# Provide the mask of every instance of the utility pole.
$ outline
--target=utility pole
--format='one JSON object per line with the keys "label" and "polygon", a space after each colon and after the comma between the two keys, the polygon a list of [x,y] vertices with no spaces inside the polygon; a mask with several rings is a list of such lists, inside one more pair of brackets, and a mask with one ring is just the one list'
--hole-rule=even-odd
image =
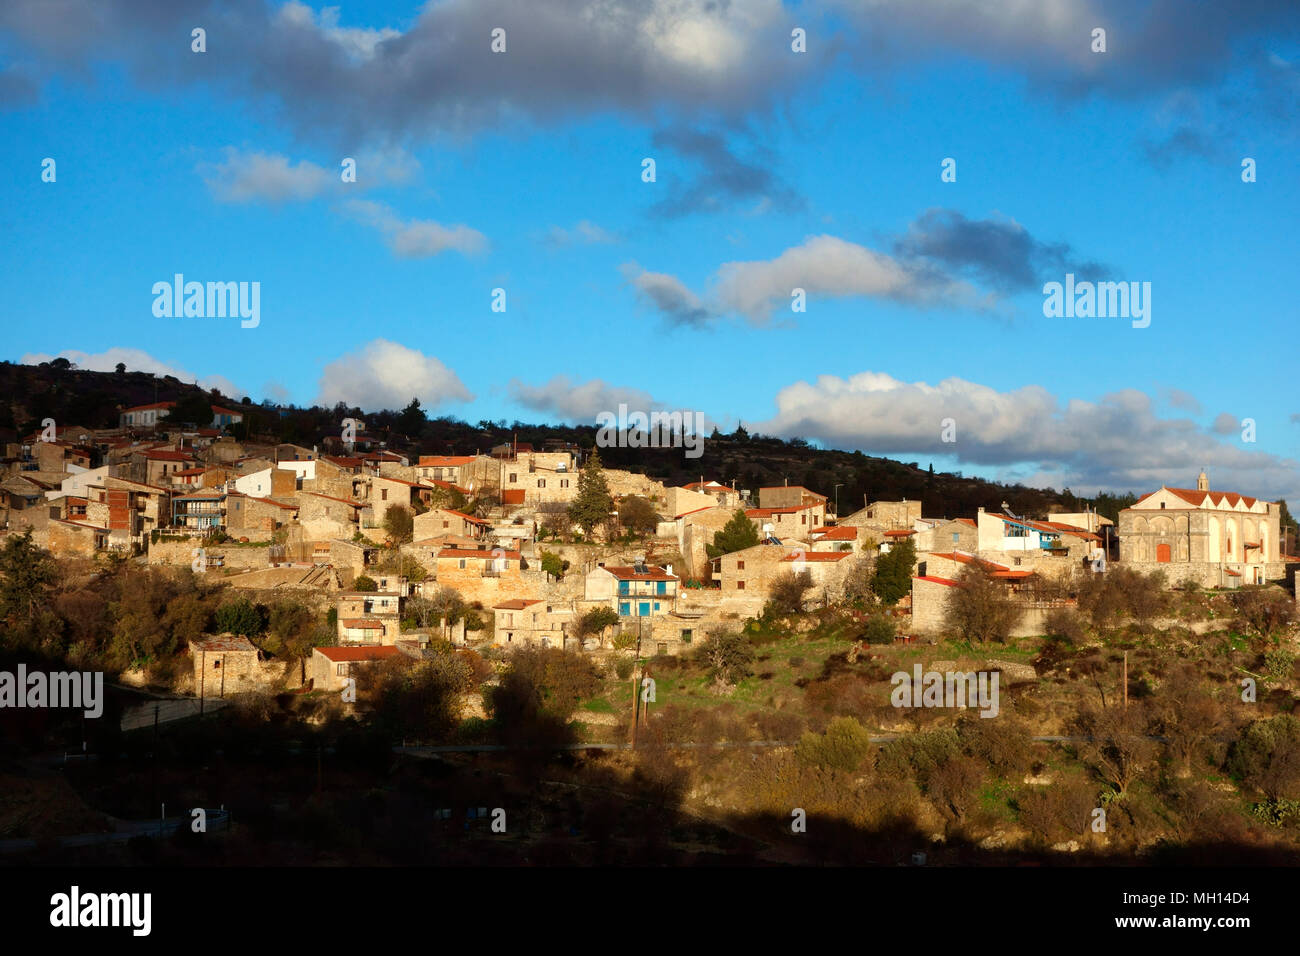
{"label": "utility pole", "polygon": [[838,488],[842,486],[843,483],[838,483],[834,485],[835,505],[835,511],[836,521],[838,525],[839,514],[838,509]]}

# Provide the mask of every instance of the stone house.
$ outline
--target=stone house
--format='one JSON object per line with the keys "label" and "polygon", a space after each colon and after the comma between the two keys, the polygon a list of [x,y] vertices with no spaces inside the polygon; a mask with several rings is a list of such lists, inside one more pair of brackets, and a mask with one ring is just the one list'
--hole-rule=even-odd
{"label": "stone house", "polygon": [[477,541],[483,539],[491,525],[490,521],[447,508],[435,508],[414,517],[414,539],[424,539],[450,535]]}
{"label": "stone house", "polygon": [[524,598],[505,601],[493,606],[494,620],[493,644],[505,646],[532,646],[568,648],[576,643],[576,638],[569,638],[567,632],[575,620],[576,612],[571,608],[552,604],[537,598]]}
{"label": "stone house", "polygon": [[903,530],[914,529],[915,522],[922,517],[921,501],[909,501],[905,499],[900,501],[875,501],[840,520],[837,524],[863,527],[879,533],[888,530]]}
{"label": "stone house", "polygon": [[370,592],[344,591],[339,592],[336,605],[337,619],[337,639],[342,644],[373,644],[392,645],[400,635],[401,594],[395,590]]}
{"label": "stone house", "polygon": [[824,501],[789,507],[771,508],[762,507],[749,509],[745,512],[759,531],[761,538],[773,537],[782,541],[789,538],[809,539],[813,531],[825,525],[826,514]]}
{"label": "stone house", "polygon": [[339,692],[344,688],[348,679],[355,676],[355,669],[380,661],[389,659],[401,653],[396,646],[387,645],[383,646],[315,647],[307,671],[314,691]]}
{"label": "stone house", "polygon": [[188,452],[164,449],[153,449],[143,453],[144,469],[144,483],[157,486],[165,486],[171,484],[171,475],[177,472],[195,467],[198,460]]}
{"label": "stone house", "polygon": [[220,698],[233,694],[261,689],[264,685],[258,662],[259,654],[256,648],[246,637],[224,634],[217,637],[192,640],[188,644],[193,663],[194,693],[201,698]]}
{"label": "stone house", "polygon": [[584,580],[584,600],[594,604],[602,604],[616,610],[620,617],[651,617],[670,613],[674,608],[681,580],[672,573],[671,567],[649,566],[639,562],[631,566],[613,566],[599,565],[587,573]]}

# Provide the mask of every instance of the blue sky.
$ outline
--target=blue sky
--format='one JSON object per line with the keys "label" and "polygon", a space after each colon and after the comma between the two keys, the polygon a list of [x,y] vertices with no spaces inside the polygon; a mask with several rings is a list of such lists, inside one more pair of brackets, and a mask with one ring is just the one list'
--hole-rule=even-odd
{"label": "blue sky", "polygon": [[[1167,4],[1061,3],[1026,12],[994,4],[662,0],[598,4],[560,0],[364,4],[334,8],[272,2],[18,3],[0,13],[0,151],[6,360],[33,361],[64,353],[84,367],[165,370],[259,400],[397,407],[417,394],[430,414],[589,423],[616,406],[701,410],[713,421],[1008,479],[1088,490],[1188,486],[1205,466],[1215,487],[1268,497],[1299,495],[1295,388],[1296,136],[1300,15],[1280,3],[1244,3],[1186,23]],[[1151,326],[1134,329],[1127,318],[1044,318],[1042,285],[1067,273],[1151,284]],[[151,286],[180,272],[189,280],[260,282],[261,324],[244,330],[235,318],[155,318]],[[207,52],[191,52],[190,28],[206,25]],[[339,181],[342,158],[357,158],[357,183]],[[506,52],[489,51],[493,25],[507,29]],[[792,287],[807,289],[807,311],[790,311]],[[794,26],[807,30],[807,53],[790,50]],[[943,158],[957,159],[957,182],[940,181]],[[1107,29],[1107,52],[1091,52],[1095,26]],[[1242,182],[1242,157],[1256,160],[1257,181]],[[657,181],[642,182],[642,158],[655,158]],[[56,182],[41,181],[43,158],[56,159]],[[491,311],[493,288],[506,290],[506,312]],[[940,439],[950,417],[957,441]]]}

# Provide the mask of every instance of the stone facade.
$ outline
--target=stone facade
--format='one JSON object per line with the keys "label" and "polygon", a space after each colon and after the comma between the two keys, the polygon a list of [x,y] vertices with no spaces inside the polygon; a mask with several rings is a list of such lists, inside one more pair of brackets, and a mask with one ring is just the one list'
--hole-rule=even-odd
{"label": "stone facade", "polygon": [[189,647],[193,662],[194,682],[194,693],[201,698],[218,698],[244,692],[262,690],[265,684],[262,671],[258,663],[258,650],[245,638],[227,634],[214,638],[191,641]]}
{"label": "stone facade", "polygon": [[1145,571],[1164,570],[1170,583],[1188,581],[1207,587],[1231,587],[1281,579],[1285,574],[1280,552],[1280,505],[1231,493],[1211,491],[1203,472],[1195,490],[1162,487],[1119,513],[1120,561]]}

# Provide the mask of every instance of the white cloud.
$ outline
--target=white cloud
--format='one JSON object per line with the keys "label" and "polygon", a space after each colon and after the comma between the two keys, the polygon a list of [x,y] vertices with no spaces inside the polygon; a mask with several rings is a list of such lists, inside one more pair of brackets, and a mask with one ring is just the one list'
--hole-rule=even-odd
{"label": "white cloud", "polygon": [[402,220],[385,204],[366,200],[353,200],[344,204],[349,212],[362,222],[386,234],[390,249],[400,258],[427,258],[448,250],[469,254],[482,251],[487,245],[486,237],[480,232],[462,224],[448,227],[430,220]]}
{"label": "white cloud", "polygon": [[560,246],[574,244],[614,244],[620,241],[619,237],[590,221],[585,219],[578,222],[571,230],[558,226],[552,226],[547,235],[547,239],[551,244]]}
{"label": "white cloud", "polygon": [[342,156],[335,167],[326,168],[307,160],[294,161],[281,154],[243,151],[226,146],[222,162],[199,164],[198,170],[214,197],[220,202],[243,203],[258,201],[274,203],[310,200],[322,195],[340,195],[347,189],[366,189],[393,183],[406,183],[418,172],[420,165],[413,156],[400,148],[362,151],[351,157],[356,163],[356,183],[344,183],[342,179]]}
{"label": "white cloud", "polygon": [[112,347],[102,352],[90,353],[78,350],[64,350],[54,355],[43,353],[26,353],[20,359],[21,364],[37,364],[59,357],[65,358],[81,369],[104,372],[115,370],[118,363],[125,364],[128,372],[147,372],[159,376],[170,375],[185,383],[196,383],[206,389],[217,388],[225,395],[232,398],[242,398],[248,393],[222,375],[197,376],[186,368],[157,359],[142,350],[132,348]]}
{"label": "white cloud", "polygon": [[982,295],[967,282],[947,277],[936,263],[904,263],[894,257],[830,235],[812,236],[769,260],[723,262],[712,278],[710,294],[701,298],[671,274],[640,272],[635,264],[624,265],[623,270],[641,294],[674,322],[699,325],[725,314],[740,314],[754,324],[765,323],[776,309],[790,308],[796,288],[803,290],[807,300],[859,297],[883,298],[923,306],[943,304],[958,307],[987,308],[997,300],[993,293]]}
{"label": "white cloud", "polygon": [[680,280],[670,274],[646,272],[635,263],[626,263],[620,268],[626,279],[637,291],[643,299],[674,323],[699,326],[707,323],[713,316],[709,308]]}
{"label": "white cloud", "polygon": [[317,403],[328,407],[340,402],[369,411],[404,408],[415,396],[426,410],[448,402],[470,401],[473,397],[456,373],[437,358],[385,339],[376,339],[326,365],[319,380]]}
{"label": "white cloud", "polygon": [[515,379],[509,383],[509,393],[513,399],[532,409],[553,415],[577,424],[594,424],[598,413],[605,411],[617,414],[619,403],[626,403],[630,410],[649,411],[663,409],[663,405],[653,399],[649,393],[635,389],[612,386],[599,379],[593,379],[583,383],[574,383],[566,376],[560,375],[539,386],[532,386]]}
{"label": "white cloud", "polygon": [[354,62],[366,61],[373,58],[380,43],[401,36],[401,32],[392,28],[375,29],[361,28],[343,28],[338,26],[340,7],[323,7],[318,14],[309,7],[295,0],[290,0],[276,13],[276,19],[287,27],[311,30],[315,28],[320,34],[338,47]]}
{"label": "white cloud", "polygon": [[223,202],[242,203],[260,200],[274,203],[307,200],[322,194],[338,179],[338,175],[306,160],[293,164],[286,156],[257,152],[245,153],[227,146],[224,161],[217,164],[200,165],[199,172],[216,199]]}
{"label": "white cloud", "polygon": [[[887,374],[867,371],[845,378],[830,375],[784,387],[776,396],[777,413],[770,421],[753,424],[753,430],[785,436],[817,439],[835,447],[854,448],[881,454],[933,454],[980,466],[1005,466],[1024,482],[1045,481],[1068,485],[1077,491],[1103,489],[1147,491],[1164,484],[1187,488],[1202,467],[1208,468],[1215,488],[1260,497],[1295,497],[1300,490],[1300,463],[1219,439],[1188,418],[1160,418],[1150,397],[1133,389],[1111,393],[1094,402],[1075,399],[1062,401],[1039,385],[1004,392],[955,377],[933,384],[900,381]],[[944,419],[953,419],[957,441],[943,442]]]}

